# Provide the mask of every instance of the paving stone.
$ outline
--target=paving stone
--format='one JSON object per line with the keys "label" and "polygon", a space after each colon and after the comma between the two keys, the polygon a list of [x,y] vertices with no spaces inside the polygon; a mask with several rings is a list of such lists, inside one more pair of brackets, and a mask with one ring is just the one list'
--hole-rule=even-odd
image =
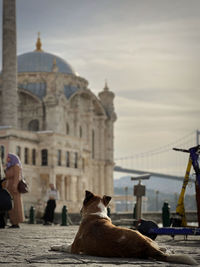
{"label": "paving stone", "polygon": [[[0,229],[0,245],[1,249],[0,256],[0,266],[3,267],[24,267],[23,266],[38,267],[77,266],[85,267],[86,266],[96,267],[105,266],[107,267],[114,266],[126,267],[131,266],[137,267],[142,266],[146,267],[153,266],[180,266],[180,265],[169,263],[165,263],[153,260],[126,259],[116,258],[111,258],[95,257],[83,255],[75,255],[66,253],[51,251],[50,248],[53,245],[63,245],[67,243],[70,244],[73,240],[79,226],[62,226],[58,225],[52,226],[35,225],[27,224],[22,224],[20,229]],[[185,241],[183,236],[176,236],[174,240],[169,236],[158,236],[156,240],[160,245],[170,250],[174,250],[178,253],[188,254],[195,258],[199,263],[200,267],[200,236],[190,236]]]}

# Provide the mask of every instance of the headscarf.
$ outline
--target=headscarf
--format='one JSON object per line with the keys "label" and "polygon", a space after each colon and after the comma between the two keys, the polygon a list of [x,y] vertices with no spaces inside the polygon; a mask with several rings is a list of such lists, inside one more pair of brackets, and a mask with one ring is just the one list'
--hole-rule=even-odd
{"label": "headscarf", "polygon": [[11,167],[15,165],[19,165],[20,168],[22,168],[22,165],[20,160],[18,156],[12,153],[8,153],[8,156],[10,159],[9,163],[8,161],[6,165],[6,170]]}

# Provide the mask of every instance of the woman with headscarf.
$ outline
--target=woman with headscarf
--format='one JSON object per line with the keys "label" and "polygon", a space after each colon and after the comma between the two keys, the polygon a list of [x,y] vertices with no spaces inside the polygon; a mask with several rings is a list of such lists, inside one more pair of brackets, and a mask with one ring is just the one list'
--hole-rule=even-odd
{"label": "woman with headscarf", "polygon": [[5,170],[6,178],[6,189],[9,191],[13,198],[13,207],[8,213],[11,224],[10,228],[19,228],[19,223],[22,223],[24,220],[24,214],[22,200],[21,195],[18,190],[18,184],[22,176],[22,165],[17,155],[10,153],[9,153],[7,157],[6,172]]}

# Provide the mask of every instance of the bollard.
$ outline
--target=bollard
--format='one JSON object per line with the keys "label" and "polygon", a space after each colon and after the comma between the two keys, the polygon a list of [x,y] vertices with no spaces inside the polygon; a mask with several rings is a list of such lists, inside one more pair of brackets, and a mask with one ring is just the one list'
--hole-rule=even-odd
{"label": "bollard", "polygon": [[35,222],[35,208],[32,206],[31,206],[29,214],[29,224],[34,224]]}
{"label": "bollard", "polygon": [[133,219],[136,219],[136,204],[135,202],[133,209]]}
{"label": "bollard", "polygon": [[162,209],[162,219],[163,227],[169,227],[170,225],[170,207],[168,203],[169,202],[164,202]]}
{"label": "bollard", "polygon": [[61,226],[67,226],[68,224],[68,213],[66,205],[64,205],[62,209],[62,221]]}
{"label": "bollard", "polygon": [[111,215],[111,211],[110,207],[107,207],[107,216],[110,217]]}

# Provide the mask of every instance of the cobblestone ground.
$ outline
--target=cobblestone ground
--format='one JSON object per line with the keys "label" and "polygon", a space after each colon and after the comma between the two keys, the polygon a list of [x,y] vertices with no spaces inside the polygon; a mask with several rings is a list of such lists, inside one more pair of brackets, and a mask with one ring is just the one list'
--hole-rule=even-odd
{"label": "cobblestone ground", "polygon": [[[77,226],[48,226],[38,225],[22,224],[20,229],[0,229],[0,266],[19,267],[24,266],[39,267],[76,266],[99,266],[106,266],[106,267],[119,265],[122,266],[143,266],[181,266],[179,265],[147,260],[128,259],[108,258],[103,258],[87,256],[81,256],[58,252],[50,251],[50,246],[64,244],[72,242],[78,228]],[[174,240],[168,236],[159,236],[156,240],[160,245],[174,250],[179,253],[189,254],[197,260],[200,267],[200,236],[190,236],[185,241],[183,236],[176,236]]]}

